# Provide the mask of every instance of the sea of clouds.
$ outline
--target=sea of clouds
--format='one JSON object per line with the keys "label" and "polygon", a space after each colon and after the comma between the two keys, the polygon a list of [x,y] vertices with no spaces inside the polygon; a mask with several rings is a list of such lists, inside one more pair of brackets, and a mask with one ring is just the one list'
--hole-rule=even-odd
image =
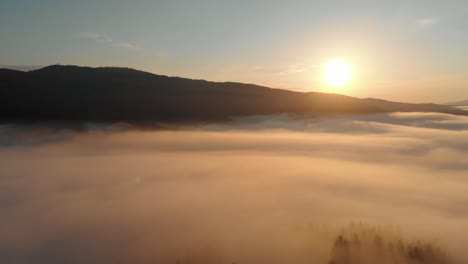
{"label": "sea of clouds", "polygon": [[394,114],[298,117],[285,115],[238,118],[229,123],[199,125],[160,130],[135,130],[120,126],[89,125],[79,130],[60,127],[7,125],[0,126],[0,263],[202,263],[206,264],[217,263],[328,263],[336,236],[342,228],[359,223],[395,230],[408,241],[423,240],[443,248],[455,263],[468,263],[468,254],[465,249],[468,241],[468,117],[430,113],[394,113]]}

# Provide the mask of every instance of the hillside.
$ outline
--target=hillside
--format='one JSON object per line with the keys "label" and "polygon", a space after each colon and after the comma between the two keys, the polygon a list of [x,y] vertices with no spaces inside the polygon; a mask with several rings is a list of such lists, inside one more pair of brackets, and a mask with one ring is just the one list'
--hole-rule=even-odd
{"label": "hillside", "polygon": [[37,70],[26,72],[0,69],[0,121],[5,122],[34,121],[100,121],[105,122],[126,121],[130,122],[163,121],[169,122],[174,121],[203,121],[226,120],[233,116],[274,114],[281,113],[307,114],[324,113],[379,113],[400,111],[405,112],[436,112],[453,114],[468,115],[468,112],[448,106],[429,104],[416,104],[398,103],[375,99],[361,99],[340,95],[313,92],[305,93],[276,89],[249,84],[227,82],[221,83],[157,75],[126,68],[97,68],[53,65]]}
{"label": "hillside", "polygon": [[450,102],[445,104],[445,105],[450,106],[468,106],[468,100],[463,100],[465,101]]}

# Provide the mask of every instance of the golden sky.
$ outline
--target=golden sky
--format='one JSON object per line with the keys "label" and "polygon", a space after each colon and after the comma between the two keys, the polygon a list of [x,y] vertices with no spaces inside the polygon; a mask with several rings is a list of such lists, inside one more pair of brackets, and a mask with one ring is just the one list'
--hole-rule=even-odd
{"label": "golden sky", "polygon": [[[22,0],[0,2],[0,35],[4,36],[0,50],[0,64],[13,66],[48,65],[56,63],[91,66],[114,66],[131,67],[159,74],[217,81],[234,81],[302,91],[316,91],[338,93],[361,97],[372,97],[411,102],[444,102],[468,99],[468,36],[466,26],[468,22],[468,4],[464,1],[453,0],[403,1],[347,1],[261,0],[244,2],[204,0],[198,1],[179,0],[169,1],[135,1],[115,0],[60,2],[49,0],[38,2]],[[323,66],[331,60],[342,60],[353,67],[352,83],[338,89],[324,84]]]}

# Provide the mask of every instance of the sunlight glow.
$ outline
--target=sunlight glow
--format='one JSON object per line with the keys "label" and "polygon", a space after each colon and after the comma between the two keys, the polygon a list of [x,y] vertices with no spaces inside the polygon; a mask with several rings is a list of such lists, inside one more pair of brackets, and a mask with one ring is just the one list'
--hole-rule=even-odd
{"label": "sunlight glow", "polygon": [[343,61],[337,60],[333,60],[335,61],[330,61],[325,64],[324,77],[325,81],[329,86],[334,87],[342,87],[346,85],[351,81],[352,77],[352,70],[351,66],[347,63]]}

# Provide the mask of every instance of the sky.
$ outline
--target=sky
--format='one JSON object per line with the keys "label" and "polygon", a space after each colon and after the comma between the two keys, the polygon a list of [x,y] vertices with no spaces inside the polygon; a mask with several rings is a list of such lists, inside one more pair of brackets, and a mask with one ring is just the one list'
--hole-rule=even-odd
{"label": "sky", "polygon": [[[314,91],[345,94],[360,97],[374,97],[407,102],[448,102],[468,99],[468,2],[454,0],[396,1],[336,1],[274,0],[240,1],[218,0],[123,1],[13,0],[0,0],[0,66],[26,69],[59,63],[88,66],[115,66],[130,67],[159,74],[217,81],[234,81],[307,92]],[[349,63],[353,70],[353,80],[348,86],[338,89],[327,86],[323,80],[323,65],[328,61],[338,59]]]}

